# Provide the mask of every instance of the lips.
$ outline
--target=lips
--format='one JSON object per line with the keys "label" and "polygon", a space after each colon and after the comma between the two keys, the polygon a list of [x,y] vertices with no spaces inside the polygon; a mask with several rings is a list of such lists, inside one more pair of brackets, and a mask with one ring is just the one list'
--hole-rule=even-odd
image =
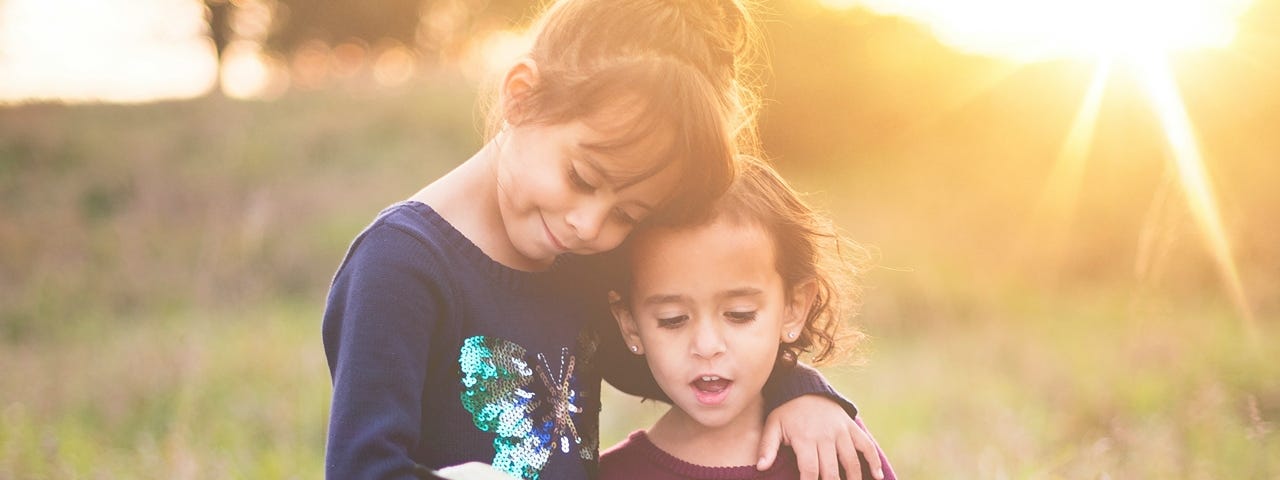
{"label": "lips", "polygon": [[732,380],[715,375],[701,375],[696,378],[689,384],[693,391],[695,396],[699,402],[705,405],[717,405],[723,402],[727,397],[733,383]]}
{"label": "lips", "polygon": [[558,240],[552,232],[544,219],[541,220],[543,224],[545,233],[548,239],[551,244],[557,251],[557,253],[563,253],[568,251],[568,248]]}

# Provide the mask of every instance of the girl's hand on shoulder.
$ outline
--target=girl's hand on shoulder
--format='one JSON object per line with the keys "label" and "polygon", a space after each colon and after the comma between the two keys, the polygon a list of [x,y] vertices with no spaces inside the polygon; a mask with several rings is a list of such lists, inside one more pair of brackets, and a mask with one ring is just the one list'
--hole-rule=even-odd
{"label": "girl's hand on shoulder", "polygon": [[772,467],[781,444],[790,445],[795,454],[802,480],[839,480],[842,466],[848,479],[873,480],[862,478],[857,452],[861,452],[868,463],[875,480],[884,479],[878,447],[868,434],[864,432],[836,401],[820,395],[810,394],[795,398],[774,409],[766,419],[760,445],[760,459],[756,467],[761,471]]}

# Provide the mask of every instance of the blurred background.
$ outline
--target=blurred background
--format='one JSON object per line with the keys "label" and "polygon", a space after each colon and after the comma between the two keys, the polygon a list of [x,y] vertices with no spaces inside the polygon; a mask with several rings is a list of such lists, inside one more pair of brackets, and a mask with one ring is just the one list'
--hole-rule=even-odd
{"label": "blurred background", "polygon": [[[1280,478],[1280,187],[1280,32],[1280,0],[1129,1],[761,0],[771,63],[761,121],[766,148],[786,175],[832,215],[848,236],[878,252],[857,324],[870,335],[857,361],[825,366],[822,371],[855,402],[902,478]],[[483,81],[519,53],[533,4],[512,0],[0,0],[0,478],[321,478],[330,390],[319,330],[327,284],[352,238],[385,206],[403,199],[481,146]],[[609,391],[601,442],[608,446],[658,415],[661,408]]]}

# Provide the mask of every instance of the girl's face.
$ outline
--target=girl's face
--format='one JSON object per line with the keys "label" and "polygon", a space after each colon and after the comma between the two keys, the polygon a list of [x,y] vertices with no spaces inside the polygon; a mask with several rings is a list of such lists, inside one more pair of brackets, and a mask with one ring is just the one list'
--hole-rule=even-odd
{"label": "girl's face", "polygon": [[615,313],[626,340],[643,354],[658,384],[680,410],[701,425],[712,428],[745,422],[761,422],[763,411],[762,391],[777,358],[780,342],[790,342],[789,332],[799,333],[810,296],[800,287],[795,295],[787,295],[783,281],[775,268],[774,244],[762,228],[717,220],[709,225],[683,230],[655,229],[634,240],[631,307],[615,307]]}
{"label": "girl's face", "polygon": [[559,254],[570,253],[587,255],[605,252],[618,246],[638,222],[648,217],[659,204],[670,195],[679,178],[681,168],[672,164],[651,175],[643,175],[657,166],[660,159],[642,155],[656,142],[643,141],[629,151],[640,152],[636,155],[616,156],[602,153],[590,146],[607,143],[622,127],[598,116],[552,125],[526,125],[509,128],[500,142],[497,164],[500,215],[510,244],[525,266],[540,268],[549,265]]}

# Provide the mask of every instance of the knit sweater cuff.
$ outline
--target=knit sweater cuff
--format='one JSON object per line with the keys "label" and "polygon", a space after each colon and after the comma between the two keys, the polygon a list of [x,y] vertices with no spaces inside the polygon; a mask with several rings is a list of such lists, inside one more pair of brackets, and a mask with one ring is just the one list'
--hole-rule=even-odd
{"label": "knit sweater cuff", "polygon": [[852,418],[856,418],[858,411],[856,406],[832,387],[820,372],[807,365],[798,362],[794,367],[781,367],[776,369],[766,389],[766,406],[770,412],[777,407],[793,399],[810,394],[816,394],[826,396],[839,404]]}

